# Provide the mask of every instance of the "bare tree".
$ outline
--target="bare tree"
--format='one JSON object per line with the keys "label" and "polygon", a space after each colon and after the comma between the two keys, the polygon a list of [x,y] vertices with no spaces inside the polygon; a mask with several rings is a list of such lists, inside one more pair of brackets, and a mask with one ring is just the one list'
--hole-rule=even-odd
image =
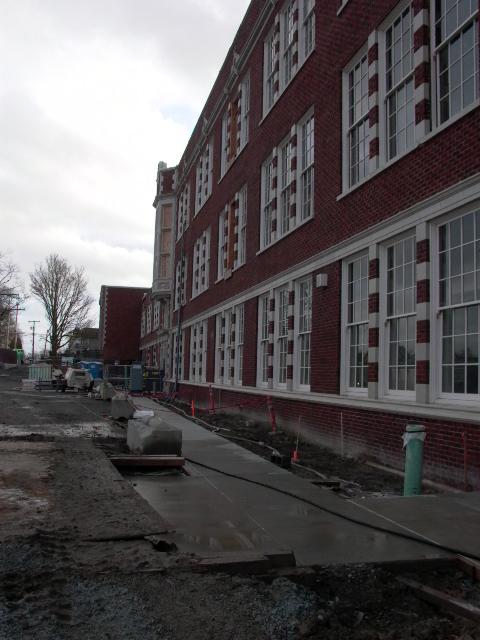
{"label": "bare tree", "polygon": [[50,254],[42,264],[36,265],[34,272],[29,274],[32,294],[43,304],[49,325],[49,331],[52,355],[56,355],[59,350],[68,342],[72,331],[89,326],[92,321],[90,314],[94,299],[88,292],[88,282],[84,276],[84,268],[70,265],[67,260],[55,254]]}
{"label": "bare tree", "polygon": [[20,307],[27,297],[24,292],[24,284],[20,274],[20,267],[10,259],[10,252],[0,251],[0,346],[6,345],[6,337],[9,330],[14,326],[15,319],[14,308],[18,305]]}

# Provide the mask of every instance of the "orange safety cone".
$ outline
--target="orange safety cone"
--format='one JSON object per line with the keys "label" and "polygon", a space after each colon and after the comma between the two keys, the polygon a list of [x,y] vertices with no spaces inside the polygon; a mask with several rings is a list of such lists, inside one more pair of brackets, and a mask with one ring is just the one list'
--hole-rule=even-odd
{"label": "orange safety cone", "polygon": [[194,399],[192,399],[191,402],[191,410],[192,418],[196,417],[195,416]]}

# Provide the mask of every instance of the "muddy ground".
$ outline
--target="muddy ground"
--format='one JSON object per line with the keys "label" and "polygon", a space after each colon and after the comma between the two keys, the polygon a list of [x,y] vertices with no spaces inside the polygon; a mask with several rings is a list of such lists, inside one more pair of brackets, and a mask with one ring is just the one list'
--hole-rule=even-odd
{"label": "muddy ground", "polygon": [[[106,460],[105,454],[125,451],[125,426],[105,419],[109,404],[78,396],[61,398],[53,394],[43,396],[17,391],[25,371],[14,370],[0,381],[0,640],[41,639],[50,640],[90,638],[141,639],[230,639],[360,638],[385,639],[417,638],[446,640],[480,638],[473,623],[449,615],[418,599],[389,572],[381,568],[363,565],[317,567],[317,582],[311,589],[281,578],[267,584],[254,578],[216,574],[201,574],[194,570],[194,558],[179,551],[157,552],[143,536],[168,530],[168,526]],[[301,444],[301,461],[327,475],[342,478],[354,491],[401,492],[402,479],[365,468],[363,461],[339,461],[330,453],[321,454]],[[479,605],[480,588],[461,573],[414,575],[417,580]],[[290,436],[276,436],[274,446],[281,452],[293,449]],[[241,431],[239,425],[236,436],[262,441],[263,431]],[[264,447],[255,443],[256,453],[268,455]],[[227,421],[222,426],[233,428]]]}

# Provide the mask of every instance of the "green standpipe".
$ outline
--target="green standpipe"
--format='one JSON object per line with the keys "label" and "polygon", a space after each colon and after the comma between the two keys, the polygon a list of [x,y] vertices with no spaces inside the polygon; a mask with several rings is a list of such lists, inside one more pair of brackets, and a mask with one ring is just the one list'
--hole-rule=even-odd
{"label": "green standpipe", "polygon": [[406,432],[403,437],[406,449],[405,466],[404,496],[420,495],[422,486],[423,445],[425,437],[425,427],[422,425],[407,425]]}

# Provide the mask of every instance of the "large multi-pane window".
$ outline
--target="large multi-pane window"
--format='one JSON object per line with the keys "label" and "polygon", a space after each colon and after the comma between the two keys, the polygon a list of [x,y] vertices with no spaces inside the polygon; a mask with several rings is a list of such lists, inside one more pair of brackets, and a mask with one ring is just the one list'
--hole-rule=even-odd
{"label": "large multi-pane window", "polygon": [[445,122],[478,99],[479,89],[478,9],[478,0],[435,0],[434,18],[435,22],[435,46],[434,55],[436,59],[437,81],[437,115],[439,124]]}
{"label": "large multi-pane window", "polygon": [[313,212],[313,191],[314,169],[313,163],[314,161],[314,116],[312,115],[301,125],[301,191],[302,195],[301,210],[301,220],[303,221],[312,216]]}
{"label": "large multi-pane window", "polygon": [[445,394],[471,394],[478,395],[478,376],[479,326],[478,304],[480,300],[480,209],[455,219],[439,227],[439,305],[441,313],[442,353],[442,370],[441,391]]}
{"label": "large multi-pane window", "polygon": [[177,241],[181,239],[183,232],[188,226],[189,222],[190,204],[190,185],[186,184],[179,197],[178,202],[177,230]]}
{"label": "large multi-pane window", "polygon": [[283,75],[284,87],[290,82],[292,76],[293,56],[294,32],[294,17],[293,2],[289,2],[283,15]]}
{"label": "large multi-pane window", "polygon": [[314,8],[315,4],[314,0],[303,0],[303,31],[304,53],[305,59],[311,52],[315,45],[315,17]]}
{"label": "large multi-pane window", "polygon": [[312,319],[312,282],[310,278],[300,283],[298,289],[299,296],[298,309],[298,349],[297,360],[299,368],[299,386],[310,386],[310,357],[311,341]]}
{"label": "large multi-pane window", "polygon": [[240,149],[242,149],[248,141],[249,137],[249,122],[250,100],[250,73],[247,74],[242,83],[241,115],[241,124],[240,145]]}
{"label": "large multi-pane window", "polygon": [[414,391],[415,387],[416,310],[416,244],[415,237],[410,237],[387,248],[387,328],[388,344],[388,390],[393,391]]}
{"label": "large multi-pane window", "polygon": [[265,43],[265,67],[266,73],[265,96],[265,102],[267,111],[272,107],[274,102],[275,86],[274,80],[275,68],[275,37],[273,31]]}
{"label": "large multi-pane window", "polygon": [[236,383],[241,384],[243,379],[243,354],[244,332],[244,307],[243,305],[236,308],[236,340],[235,357],[236,361],[235,368]]}
{"label": "large multi-pane window", "polygon": [[263,203],[262,226],[262,231],[261,244],[262,248],[268,246],[272,240],[272,175],[273,165],[270,159],[263,167],[262,174],[263,172]]}
{"label": "large multi-pane window", "polygon": [[277,352],[277,380],[279,385],[286,385],[287,379],[287,358],[288,336],[288,288],[279,290],[277,298],[278,303],[277,310],[277,330],[276,334]]}
{"label": "large multi-pane window", "polygon": [[414,19],[413,2],[393,21],[385,34],[386,102],[387,111],[388,159],[391,159],[413,145],[414,141],[415,118],[414,99]]}
{"label": "large multi-pane window", "polygon": [[269,299],[268,295],[260,298],[260,305],[259,309],[260,317],[260,351],[259,374],[259,380],[261,384],[266,384],[268,381],[268,364],[269,326]]}
{"label": "large multi-pane window", "polygon": [[155,301],[154,306],[154,313],[153,328],[154,330],[158,329],[158,328],[160,324],[160,301]]}
{"label": "large multi-pane window", "polygon": [[207,289],[209,285],[210,246],[210,227],[198,238],[194,245],[193,258],[192,285],[192,297],[194,297]]}
{"label": "large multi-pane window", "polygon": [[225,312],[225,357],[224,382],[228,383],[232,383],[231,376],[231,359],[232,345],[233,311],[229,310]]}
{"label": "large multi-pane window", "polygon": [[146,332],[148,335],[151,331],[152,311],[152,305],[150,304],[147,309],[147,325]]}
{"label": "large multi-pane window", "polygon": [[161,214],[161,227],[160,250],[160,271],[159,276],[162,278],[166,278],[170,277],[171,261],[170,257],[172,241],[172,204],[162,206]]}
{"label": "large multi-pane window", "polygon": [[368,84],[368,58],[366,53],[355,65],[348,75],[348,130],[349,152],[349,183],[351,187],[366,177],[368,173],[369,151]]}
{"label": "large multi-pane window", "polygon": [[145,334],[145,310],[142,311],[141,324],[141,337],[143,338]]}
{"label": "large multi-pane window", "polygon": [[198,382],[204,382],[206,379],[206,356],[207,334],[207,321],[203,321],[192,326],[190,330],[190,380]]}
{"label": "large multi-pane window", "polygon": [[182,269],[180,261],[177,263],[175,279],[175,310],[181,305],[185,304],[186,300],[186,280],[187,258],[188,257],[184,256],[183,261],[183,267]]}
{"label": "large multi-pane window", "polygon": [[290,139],[281,148],[280,155],[281,153],[281,185],[280,200],[281,222],[281,233],[284,234],[288,232],[290,228],[290,194],[291,176]]}
{"label": "large multi-pane window", "polygon": [[222,353],[224,344],[222,342],[222,313],[216,315],[216,329],[215,352],[215,378],[216,382],[222,382]]}
{"label": "large multi-pane window", "polygon": [[217,278],[219,279],[223,278],[224,274],[225,256],[225,212],[222,212],[219,216],[218,239],[218,257],[217,274]]}
{"label": "large multi-pane window", "polygon": [[239,236],[238,259],[238,267],[246,262],[246,243],[247,221],[247,185],[240,191],[239,198]]}
{"label": "large multi-pane window", "polygon": [[347,264],[347,321],[348,343],[348,387],[352,389],[368,389],[368,256],[365,255]]}
{"label": "large multi-pane window", "polygon": [[206,146],[204,151],[200,157],[197,165],[196,176],[195,211],[195,216],[211,194],[212,190],[213,155],[213,137]]}

